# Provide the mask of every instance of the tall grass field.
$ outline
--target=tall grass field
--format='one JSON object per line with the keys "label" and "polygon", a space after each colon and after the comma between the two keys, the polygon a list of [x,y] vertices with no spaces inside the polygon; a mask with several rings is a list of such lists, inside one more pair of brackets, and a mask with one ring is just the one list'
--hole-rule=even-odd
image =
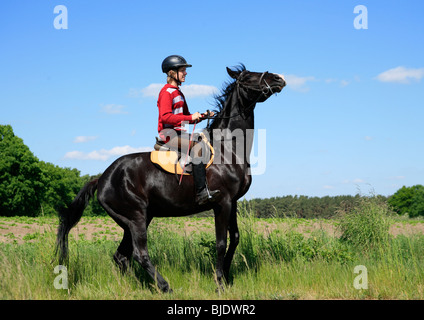
{"label": "tall grass field", "polygon": [[[91,238],[72,231],[70,237],[70,259],[68,265],[60,267],[54,255],[55,235],[58,221],[54,218],[32,218],[32,223],[43,224],[44,230],[26,236],[20,241],[13,241],[14,234],[8,234],[10,241],[0,242],[0,299],[144,299],[217,299],[246,300],[349,299],[424,299],[424,237],[422,233],[406,235],[399,234],[395,236],[389,231],[395,220],[385,205],[370,197],[359,201],[356,207],[348,212],[339,212],[337,220],[305,220],[293,218],[258,219],[252,215],[252,210],[242,203],[239,207],[239,225],[241,239],[232,264],[230,281],[224,291],[218,291],[214,275],[215,257],[215,237],[212,217],[198,218],[194,217],[154,219],[148,231],[149,243],[149,253],[153,262],[172,288],[172,293],[162,294],[141,267],[135,261],[128,273],[122,274],[111,258],[119,244],[121,234],[119,227],[106,229]],[[13,218],[0,218],[0,228],[5,229],[13,223]],[[90,218],[83,218],[75,229],[83,231]],[[99,228],[109,222],[110,218],[96,218]],[[308,228],[312,224],[324,227]]]}

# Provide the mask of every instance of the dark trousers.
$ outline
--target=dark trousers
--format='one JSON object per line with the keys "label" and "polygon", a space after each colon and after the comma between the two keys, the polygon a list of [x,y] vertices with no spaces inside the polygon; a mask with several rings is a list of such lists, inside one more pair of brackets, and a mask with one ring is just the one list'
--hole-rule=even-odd
{"label": "dark trousers", "polygon": [[[192,158],[193,178],[196,191],[198,193],[203,190],[206,186],[206,170],[205,166],[209,159],[204,159],[202,155],[205,154],[205,156],[209,153],[202,151],[207,147],[203,141],[196,141],[196,134],[191,142],[191,149],[189,153]],[[171,149],[178,150],[185,156],[189,147],[190,143],[191,135],[187,134],[178,134],[174,135],[166,145]]]}

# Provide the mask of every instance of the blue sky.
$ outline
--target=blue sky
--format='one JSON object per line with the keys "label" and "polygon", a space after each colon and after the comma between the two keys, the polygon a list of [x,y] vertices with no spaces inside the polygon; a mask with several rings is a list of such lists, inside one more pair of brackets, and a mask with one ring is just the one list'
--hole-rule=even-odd
{"label": "blue sky", "polygon": [[[151,149],[157,132],[157,113],[155,89],[166,80],[160,69],[161,61],[169,54],[182,54],[194,67],[189,69],[185,88],[190,112],[203,111],[213,108],[212,91],[219,89],[228,78],[225,68],[243,62],[250,71],[267,71],[285,74],[288,85],[281,93],[258,105],[255,112],[256,128],[266,131],[266,170],[255,177],[246,198],[292,195],[326,196],[374,192],[388,196],[401,187],[424,183],[424,104],[424,24],[422,19],[424,1],[282,1],[94,1],[16,1],[0,2],[0,124],[10,124],[39,159],[64,167],[78,168],[84,175],[101,173],[122,153]],[[54,8],[59,4],[67,7],[68,29],[56,29]],[[368,29],[355,29],[354,22],[360,13],[354,13],[354,7],[364,5],[367,10]]]}

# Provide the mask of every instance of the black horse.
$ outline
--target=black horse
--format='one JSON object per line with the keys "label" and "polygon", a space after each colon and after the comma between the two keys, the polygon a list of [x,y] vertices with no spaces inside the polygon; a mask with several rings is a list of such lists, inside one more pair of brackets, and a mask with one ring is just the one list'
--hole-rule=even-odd
{"label": "black horse", "polygon": [[[169,285],[157,271],[150,260],[147,245],[147,229],[153,217],[185,216],[212,209],[215,215],[216,247],[217,251],[216,275],[220,288],[224,277],[228,281],[230,267],[239,239],[237,220],[237,202],[248,190],[251,184],[250,163],[249,159],[254,137],[246,132],[254,129],[254,110],[256,103],[265,101],[274,93],[280,92],[286,84],[284,78],[278,74],[250,72],[242,65],[233,69],[226,68],[232,80],[217,99],[218,112],[206,130],[212,142],[222,142],[222,130],[242,132],[244,138],[242,142],[228,139],[217,148],[216,153],[223,160],[207,168],[207,181],[211,189],[220,190],[222,196],[219,201],[201,206],[196,205],[193,178],[192,176],[185,176],[180,186],[174,175],[165,172],[152,163],[148,152],[129,154],[121,157],[112,163],[100,177],[89,182],[83,187],[70,205],[59,212],[60,220],[58,229],[56,247],[61,263],[66,260],[68,252],[68,233],[79,221],[85,208],[97,188],[97,200],[107,212],[124,230],[123,239],[114,255],[114,261],[125,272],[132,256],[157,283],[158,287],[164,292],[170,291]],[[228,147],[232,153],[231,161],[223,159],[225,152],[218,152]],[[244,150],[241,160],[236,150],[241,142]],[[227,232],[229,232],[230,243],[227,251]]]}

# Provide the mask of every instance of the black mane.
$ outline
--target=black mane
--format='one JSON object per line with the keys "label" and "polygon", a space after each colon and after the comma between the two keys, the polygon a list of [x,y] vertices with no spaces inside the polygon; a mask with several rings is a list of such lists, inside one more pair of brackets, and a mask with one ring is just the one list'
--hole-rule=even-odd
{"label": "black mane", "polygon": [[[208,129],[212,127],[215,121],[218,120],[220,116],[224,115],[225,111],[225,102],[230,95],[233,91],[235,87],[236,83],[236,80],[232,79],[230,81],[224,82],[224,84],[220,94],[214,96],[215,102],[215,107],[214,111],[216,115],[215,119],[211,120],[210,124],[208,127]],[[246,68],[244,64],[240,63],[239,65],[231,68],[234,72],[240,73],[246,70]]]}

